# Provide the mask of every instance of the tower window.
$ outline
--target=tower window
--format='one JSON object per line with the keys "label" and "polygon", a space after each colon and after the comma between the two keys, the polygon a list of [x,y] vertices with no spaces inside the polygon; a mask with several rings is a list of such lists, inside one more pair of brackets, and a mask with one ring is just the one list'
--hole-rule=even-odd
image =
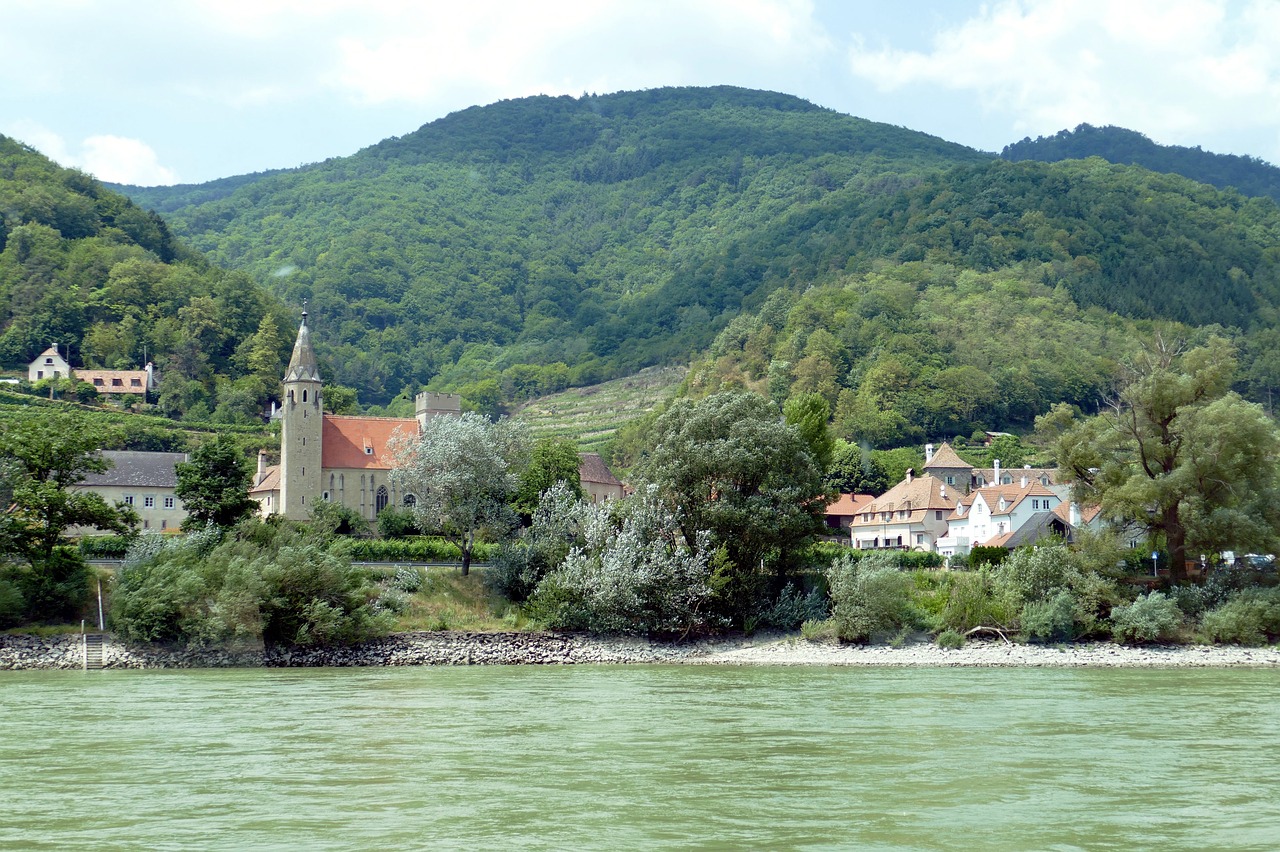
{"label": "tower window", "polygon": [[304,403],[308,401],[308,392],[305,388],[302,391],[302,400]]}

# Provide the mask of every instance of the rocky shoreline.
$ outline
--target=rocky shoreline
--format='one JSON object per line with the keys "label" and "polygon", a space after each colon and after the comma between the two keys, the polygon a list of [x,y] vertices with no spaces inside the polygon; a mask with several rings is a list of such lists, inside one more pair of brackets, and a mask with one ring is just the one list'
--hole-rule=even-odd
{"label": "rocky shoreline", "polygon": [[[900,647],[817,644],[794,637],[766,637],[711,639],[675,644],[625,637],[602,637],[556,633],[507,633],[425,632],[398,634],[348,648],[276,650],[181,649],[168,647],[126,645],[106,638],[102,667],[110,669],[212,668],[235,667],[341,667],[366,666],[646,664],[905,667],[1084,667],[1101,668],[1280,667],[1280,647],[1192,646],[1133,647],[1102,643],[1045,646],[1013,644],[996,641],[971,642],[961,649],[945,649],[923,642]],[[79,634],[54,636],[0,635],[0,670],[82,669],[82,643]]]}

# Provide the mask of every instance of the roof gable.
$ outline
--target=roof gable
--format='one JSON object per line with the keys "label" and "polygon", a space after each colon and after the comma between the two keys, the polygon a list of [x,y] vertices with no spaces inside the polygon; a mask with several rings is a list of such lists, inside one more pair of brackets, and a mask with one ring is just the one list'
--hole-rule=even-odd
{"label": "roof gable", "polygon": [[936,468],[947,469],[972,469],[972,465],[964,461],[948,443],[943,442],[936,450],[924,466],[925,471]]}
{"label": "roof gable", "polygon": [[598,453],[579,453],[579,474],[581,482],[585,482],[615,486],[622,486],[622,482],[618,480]]}

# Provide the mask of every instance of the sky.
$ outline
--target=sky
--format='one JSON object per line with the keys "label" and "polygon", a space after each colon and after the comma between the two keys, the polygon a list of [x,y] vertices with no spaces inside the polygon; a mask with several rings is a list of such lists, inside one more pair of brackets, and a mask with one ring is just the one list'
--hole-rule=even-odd
{"label": "sky", "polygon": [[918,130],[986,151],[1086,123],[1137,129],[1157,142],[1255,156],[1280,165],[1280,0],[586,0],[0,0],[0,133],[21,140],[60,162],[114,182],[148,185],[196,182],[342,157],[466,107],[532,95],[595,94],[678,85],[734,85],[788,93],[843,113]]}

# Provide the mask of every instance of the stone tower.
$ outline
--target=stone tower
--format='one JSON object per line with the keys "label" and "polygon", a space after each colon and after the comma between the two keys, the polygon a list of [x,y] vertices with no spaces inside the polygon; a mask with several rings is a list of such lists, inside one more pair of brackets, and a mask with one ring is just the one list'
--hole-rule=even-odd
{"label": "stone tower", "polygon": [[321,499],[322,423],[321,381],[307,326],[307,314],[304,310],[291,359],[283,380],[283,406],[281,414],[280,514],[289,519],[304,520],[309,518],[314,504]]}

